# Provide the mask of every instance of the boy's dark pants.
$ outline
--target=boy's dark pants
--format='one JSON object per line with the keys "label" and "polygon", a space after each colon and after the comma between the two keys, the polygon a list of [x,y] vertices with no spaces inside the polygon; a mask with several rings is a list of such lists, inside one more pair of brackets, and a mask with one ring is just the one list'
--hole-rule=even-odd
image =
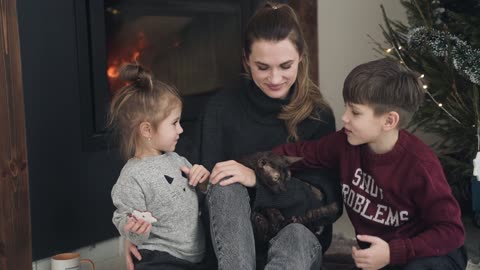
{"label": "boy's dark pants", "polygon": [[467,257],[465,248],[463,246],[455,250],[444,256],[429,257],[417,259],[411,262],[406,265],[400,266],[388,266],[381,269],[386,270],[465,270],[467,262]]}

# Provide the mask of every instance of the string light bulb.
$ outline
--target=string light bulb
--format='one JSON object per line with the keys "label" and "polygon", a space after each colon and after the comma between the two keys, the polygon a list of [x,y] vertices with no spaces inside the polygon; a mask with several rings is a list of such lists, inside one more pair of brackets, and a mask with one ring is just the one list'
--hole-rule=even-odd
{"label": "string light bulb", "polygon": [[428,85],[423,85],[423,87],[422,85],[423,89],[427,89],[428,87]]}
{"label": "string light bulb", "polygon": [[421,79],[423,79],[425,76],[426,75],[422,74],[418,77]]}
{"label": "string light bulb", "polygon": [[394,48],[388,48],[387,50],[386,48],[386,53],[390,53],[393,49]]}
{"label": "string light bulb", "polygon": [[441,107],[444,105],[442,103],[438,103],[438,106]]}

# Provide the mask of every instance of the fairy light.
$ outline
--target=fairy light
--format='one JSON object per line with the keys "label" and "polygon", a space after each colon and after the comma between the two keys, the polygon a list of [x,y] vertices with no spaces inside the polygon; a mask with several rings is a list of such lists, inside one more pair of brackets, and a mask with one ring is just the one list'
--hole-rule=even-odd
{"label": "fairy light", "polygon": [[428,85],[423,85],[422,88],[426,90],[427,88],[428,90]]}
{"label": "fairy light", "polygon": [[398,49],[401,50],[404,48],[401,46],[399,46]]}
{"label": "fairy light", "polygon": [[437,101],[429,91],[427,89],[426,93],[434,103],[448,115],[455,121],[459,124],[462,125],[462,123],[455,117],[443,107],[443,104]]}
{"label": "fairy light", "polygon": [[393,49],[394,48],[388,48],[387,50],[386,48],[386,53],[391,53]]}
{"label": "fairy light", "polygon": [[422,74],[418,77],[421,79],[423,79],[425,76],[426,75]]}

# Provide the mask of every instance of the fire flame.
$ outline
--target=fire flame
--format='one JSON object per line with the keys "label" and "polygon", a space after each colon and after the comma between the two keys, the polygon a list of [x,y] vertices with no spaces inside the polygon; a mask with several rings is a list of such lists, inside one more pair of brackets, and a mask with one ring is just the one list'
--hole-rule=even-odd
{"label": "fire flame", "polygon": [[143,50],[146,48],[147,44],[145,35],[142,31],[137,34],[137,39],[132,47],[126,48],[119,48],[116,50],[109,50],[106,72],[109,84],[110,92],[112,95],[119,89],[128,84],[119,79],[119,71],[122,65],[126,63],[138,62],[138,60]]}

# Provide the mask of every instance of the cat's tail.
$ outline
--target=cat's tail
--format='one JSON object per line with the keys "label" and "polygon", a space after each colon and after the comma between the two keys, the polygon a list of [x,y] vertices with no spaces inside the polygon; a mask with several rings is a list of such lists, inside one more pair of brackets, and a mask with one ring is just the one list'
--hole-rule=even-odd
{"label": "cat's tail", "polygon": [[318,224],[320,220],[324,219],[325,217],[329,217],[334,216],[338,213],[339,209],[339,207],[337,203],[334,202],[327,205],[323,206],[309,210],[308,210],[304,216],[292,216],[289,221],[289,223],[300,223],[305,225],[312,224],[318,225],[322,225],[323,224]]}

